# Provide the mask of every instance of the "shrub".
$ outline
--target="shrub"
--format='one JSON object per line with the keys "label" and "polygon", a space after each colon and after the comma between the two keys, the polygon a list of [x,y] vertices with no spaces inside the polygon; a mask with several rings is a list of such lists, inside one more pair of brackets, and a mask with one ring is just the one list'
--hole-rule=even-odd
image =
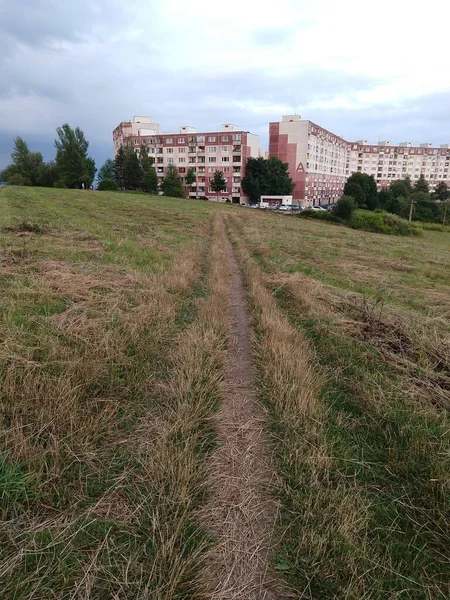
{"label": "shrub", "polygon": [[11,185],[23,185],[25,184],[23,176],[19,173],[15,173],[9,177],[8,182]]}
{"label": "shrub", "polygon": [[310,209],[305,209],[298,214],[299,217],[304,218],[310,218],[337,223],[341,223],[341,219],[334,214],[334,212],[324,211],[314,211]]}
{"label": "shrub", "polygon": [[346,221],[350,219],[352,215],[355,211],[357,207],[357,204],[355,200],[352,196],[343,195],[337,202],[333,208],[333,214],[337,217],[341,219]]}
{"label": "shrub", "polygon": [[354,213],[348,221],[348,225],[352,228],[379,233],[399,235],[420,235],[420,230],[416,227],[412,225],[407,221],[397,216],[390,213],[379,213],[358,211]]}
{"label": "shrub", "polygon": [[56,188],[68,188],[62,179],[57,179],[59,180],[55,181],[54,186]]}
{"label": "shrub", "polygon": [[102,191],[118,191],[118,187],[115,181],[114,181],[110,179],[104,179],[97,185],[97,190]]}

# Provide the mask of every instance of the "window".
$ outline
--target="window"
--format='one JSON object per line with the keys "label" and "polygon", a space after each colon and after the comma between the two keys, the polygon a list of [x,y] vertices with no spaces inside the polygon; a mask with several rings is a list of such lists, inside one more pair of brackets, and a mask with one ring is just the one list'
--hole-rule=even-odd
{"label": "window", "polygon": [[229,141],[229,136],[227,135],[223,135],[225,136],[221,136],[221,140],[222,142],[226,142]]}
{"label": "window", "polygon": [[185,173],[186,170],[185,167],[181,167],[177,170],[179,170],[179,173]]}
{"label": "window", "polygon": [[240,141],[241,139],[241,134],[233,134],[233,141]]}
{"label": "window", "polygon": [[198,136],[197,138],[197,142],[200,143],[204,143],[205,141],[205,137],[203,136]]}
{"label": "window", "polygon": [[208,142],[216,142],[216,137],[214,136],[209,136],[208,138]]}
{"label": "window", "polygon": [[166,143],[168,144],[172,144],[173,142],[173,138],[166,138]]}
{"label": "window", "polygon": [[169,153],[173,153],[174,149],[172,148],[166,148],[166,152]]}
{"label": "window", "polygon": [[210,173],[214,173],[216,170],[215,168],[211,167],[210,166],[209,171]]}
{"label": "window", "polygon": [[179,160],[180,163],[185,163],[186,161],[185,157],[180,157]]}
{"label": "window", "polygon": [[229,150],[229,146],[222,146],[222,152],[228,152]]}
{"label": "window", "polygon": [[225,172],[229,172],[229,167],[227,166],[226,165],[223,169],[224,174]]}
{"label": "window", "polygon": [[135,139],[135,145],[138,145],[139,144],[139,140],[137,139]]}
{"label": "window", "polygon": [[170,157],[168,158],[167,159],[167,164],[173,164],[174,160],[174,159]]}
{"label": "window", "polygon": [[196,137],[194,136],[189,136],[188,140],[190,144],[191,143],[195,143],[196,141]]}
{"label": "window", "polygon": [[208,160],[209,163],[215,163],[216,161],[216,157],[209,157]]}
{"label": "window", "polygon": [[222,158],[222,162],[228,162],[230,161],[230,157],[226,156],[223,156]]}
{"label": "window", "polygon": [[181,147],[178,149],[179,153],[184,153],[186,152],[186,148],[185,147]]}
{"label": "window", "polygon": [[208,148],[208,152],[211,153],[215,153],[217,149],[216,146],[209,146]]}
{"label": "window", "polygon": [[185,143],[185,139],[183,136],[182,138],[178,138],[178,143]]}

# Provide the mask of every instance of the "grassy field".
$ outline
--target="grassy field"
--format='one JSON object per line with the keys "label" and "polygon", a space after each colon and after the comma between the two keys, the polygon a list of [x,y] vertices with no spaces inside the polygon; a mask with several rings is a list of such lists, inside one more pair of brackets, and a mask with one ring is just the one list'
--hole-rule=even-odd
{"label": "grassy field", "polygon": [[[277,483],[265,491],[279,503],[277,523],[272,535],[269,567],[286,591],[279,597],[326,599],[447,599],[450,588],[448,512],[448,412],[450,398],[450,234],[426,230],[420,238],[403,238],[367,233],[329,224],[223,205],[134,194],[9,187],[0,190],[0,595],[9,599],[210,599],[211,548],[220,543],[200,516],[213,488],[208,464],[219,443],[213,420],[223,397],[224,357],[227,348],[228,274],[222,221],[232,241],[246,287],[257,373],[255,386],[264,416],[263,425]],[[258,598],[229,590],[222,598]]]}

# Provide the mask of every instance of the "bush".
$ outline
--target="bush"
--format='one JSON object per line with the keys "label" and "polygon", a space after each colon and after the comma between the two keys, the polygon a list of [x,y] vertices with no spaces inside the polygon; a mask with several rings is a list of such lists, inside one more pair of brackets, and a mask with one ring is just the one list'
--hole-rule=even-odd
{"label": "bush", "polygon": [[333,208],[333,214],[337,217],[345,221],[349,220],[357,208],[357,204],[355,200],[352,196],[343,195],[337,202]]}
{"label": "bush", "polygon": [[67,187],[63,180],[59,179],[60,180],[55,181],[54,186],[55,188],[59,188],[66,189]]}
{"label": "bush", "polygon": [[347,224],[352,228],[379,233],[398,235],[420,235],[420,230],[416,227],[412,225],[407,221],[397,216],[390,213],[379,213],[358,211],[353,214]]}
{"label": "bush", "polygon": [[22,175],[18,173],[15,173],[9,177],[8,182],[11,185],[18,185],[20,186],[25,184],[24,179]]}
{"label": "bush", "polygon": [[97,190],[102,191],[118,191],[118,187],[115,181],[114,181],[110,179],[104,179],[97,185]]}
{"label": "bush", "polygon": [[343,221],[333,213],[335,212],[325,211],[314,211],[310,209],[306,209],[297,214],[301,218],[310,218],[337,223],[341,223]]}

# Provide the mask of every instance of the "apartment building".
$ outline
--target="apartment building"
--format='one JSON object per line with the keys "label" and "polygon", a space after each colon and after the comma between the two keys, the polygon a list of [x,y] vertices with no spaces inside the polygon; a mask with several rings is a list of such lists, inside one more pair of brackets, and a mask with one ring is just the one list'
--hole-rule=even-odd
{"label": "apartment building", "polygon": [[[134,117],[133,121],[120,123],[113,132],[114,149],[116,154],[120,146],[131,145],[139,153],[141,146],[147,147],[149,154],[155,158],[155,166],[158,177],[161,181],[169,164],[176,166],[182,179],[186,176],[188,169],[192,167],[196,175],[196,180],[191,189],[185,184],[187,194],[194,198],[204,196],[223,201],[228,200],[239,204],[248,200],[241,189],[241,181],[245,174],[245,166],[248,158],[260,156],[259,136],[249,133],[232,124],[223,124],[220,131],[210,132],[198,132],[194,127],[181,126],[178,133],[161,133],[158,125],[151,123],[150,117]],[[210,181],[216,170],[221,170],[226,181],[226,189],[218,195],[211,188]]]}
{"label": "apartment building", "polygon": [[376,146],[364,140],[349,142],[308,120],[303,120],[297,115],[285,115],[280,122],[272,122],[269,126],[269,155],[278,157],[289,164],[289,172],[296,185],[294,192],[294,198],[306,206],[333,203],[342,195],[346,179],[355,172],[362,172],[374,176],[379,190],[387,187],[393,180],[405,178],[408,174],[413,183],[423,174],[432,189],[442,180],[450,186],[449,166],[450,158],[450,144],[445,144],[437,148],[428,143],[414,146],[407,141],[394,146],[388,141],[380,141]]}
{"label": "apartment building", "polygon": [[429,143],[425,143],[415,146],[408,142],[403,142],[393,146],[390,141],[381,141],[376,145],[372,145],[362,139],[356,142],[348,144],[346,171],[347,177],[356,172],[362,172],[374,176],[379,189],[386,188],[393,180],[404,179],[408,174],[413,184],[422,174],[428,182],[431,190],[435,188],[437,184],[443,181],[450,186],[449,164],[450,160],[450,144],[444,144],[439,147],[434,147]]}

